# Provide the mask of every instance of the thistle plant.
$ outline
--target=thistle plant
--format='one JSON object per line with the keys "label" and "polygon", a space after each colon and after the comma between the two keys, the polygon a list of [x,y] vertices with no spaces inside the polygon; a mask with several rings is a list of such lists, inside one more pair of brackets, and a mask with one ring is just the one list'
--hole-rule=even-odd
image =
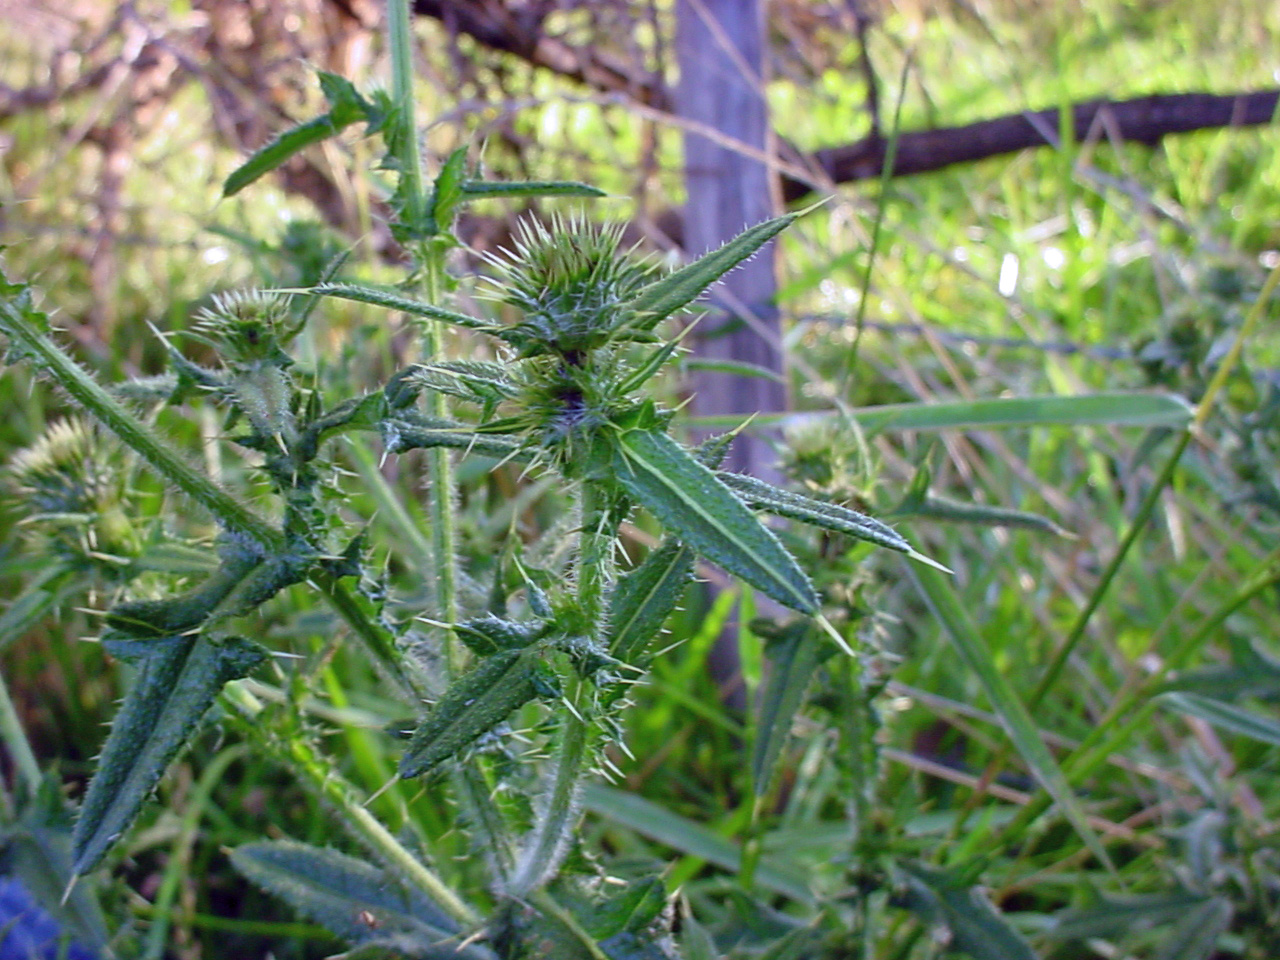
{"label": "thistle plant", "polygon": [[[667,322],[797,219],[789,214],[752,227],[725,246],[671,273],[621,247],[621,232],[574,217],[522,224],[512,250],[493,260],[489,295],[515,322],[460,313],[442,302],[454,220],[466,202],[501,196],[591,196],[596,191],[575,183],[490,184],[459,150],[442,163],[429,192],[421,183],[410,99],[361,94],[340,78],[325,76],[330,113],[279,138],[232,175],[226,192],[241,189],[317,137],[361,121],[387,144],[386,166],[396,174],[394,231],[414,259],[405,284],[393,289],[332,278],[311,288],[222,294],[200,313],[186,341],[165,337],[172,373],[159,380],[107,390],[65,354],[27,285],[0,281],[0,323],[12,359],[33,364],[180,495],[207,509],[218,532],[212,549],[190,546],[183,588],[159,597],[141,589],[133,566],[118,579],[133,594],[104,611],[102,641],[110,652],[138,668],[84,797],[73,834],[72,875],[93,870],[128,831],[167,767],[219,700],[229,724],[296,775],[334,811],[335,821],[373,857],[372,862],[291,842],[250,843],[232,854],[243,873],[357,946],[418,956],[505,957],[671,957],[661,885],[655,877],[608,889],[574,848],[582,784],[608,765],[603,747],[621,739],[627,694],[651,664],[653,643],[703,560],[713,563],[850,647],[822,616],[823,599],[760,513],[822,527],[924,560],[890,527],[861,513],[718,468],[732,435],[688,447],[671,435],[676,412],[659,404],[653,382],[680,353],[680,336]],[[303,683],[285,683],[290,712],[272,711],[239,680],[268,673],[269,652],[247,618],[289,588],[310,589],[330,607],[412,711],[398,776],[446,778],[474,844],[485,852],[483,885],[472,887],[430,847],[406,845],[367,810],[298,723]],[[427,608],[390,597],[364,530],[349,528],[334,505],[347,496],[335,470],[334,439],[362,434],[378,435],[388,456],[430,449],[432,558],[414,577],[438,585]],[[512,542],[494,545],[500,559],[472,597],[459,595],[451,511],[455,456],[480,456],[556,477],[572,536],[567,551]],[[365,395],[336,400],[297,374],[294,340],[339,299],[377,305],[410,317],[422,333],[423,357]],[[227,431],[273,495],[270,516],[193,467],[134,407],[139,396],[174,407],[212,401],[225,411]],[[49,517],[60,537],[81,512],[112,531],[82,536],[139,553],[133,518],[95,507],[94,470],[86,466],[79,512],[64,507]],[[665,539],[641,561],[624,570],[620,527],[639,510],[660,523]],[[440,356],[442,325],[488,339],[495,361]],[[15,472],[32,497],[46,496],[49,476],[33,453]],[[217,366],[200,366],[183,349],[200,342],[218,358]],[[805,647],[810,669],[819,662],[820,631]],[[774,748],[758,760],[760,780],[778,756]]]}

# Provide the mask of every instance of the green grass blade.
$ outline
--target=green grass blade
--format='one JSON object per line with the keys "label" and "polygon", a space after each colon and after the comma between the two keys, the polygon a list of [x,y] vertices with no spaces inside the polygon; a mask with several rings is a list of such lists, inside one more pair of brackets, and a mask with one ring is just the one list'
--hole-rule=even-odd
{"label": "green grass blade", "polygon": [[576,181],[519,181],[507,182],[467,181],[462,184],[461,191],[467,198],[476,200],[493,198],[498,199],[536,197],[558,197],[599,198],[607,196],[606,192],[598,188]]}
{"label": "green grass blade", "polygon": [[[737,874],[741,870],[742,852],[738,845],[716,834],[700,824],[667,810],[640,796],[594,783],[587,783],[582,790],[582,803],[587,810],[686,854],[706,861],[732,874]],[[756,868],[754,879],[759,887],[806,904],[813,904],[814,897],[804,877],[765,857]]]}
{"label": "green grass blade", "polygon": [[[866,431],[899,430],[985,429],[1042,426],[1083,426],[1098,425],[1178,428],[1186,426],[1194,417],[1194,409],[1180,396],[1164,393],[1108,392],[1078,396],[1019,397],[933,403],[905,403],[852,409],[848,414]],[[845,415],[832,410],[813,413],[763,414],[753,419],[752,427],[780,425],[793,426]],[[741,416],[722,415],[690,418],[694,425],[711,429],[733,428],[741,423]]]}
{"label": "green grass blade", "polygon": [[1036,955],[1022,935],[1010,925],[978,888],[959,883],[946,873],[921,863],[901,862],[897,865],[906,878],[905,906],[931,926],[941,926],[948,934],[949,947],[976,960],[1037,960]]}
{"label": "green grass blade", "polygon": [[74,873],[82,874],[93,867],[132,823],[171,760],[189,738],[226,683],[244,676],[267,655],[258,645],[237,637],[215,641],[202,636],[111,643],[111,653],[137,662],[140,675],[115,718],[73,832]]}
{"label": "green grass blade", "polygon": [[1196,717],[1227,731],[1280,747],[1280,722],[1214,698],[1191,693],[1166,693],[1160,698],[1163,705],[1188,715]]}
{"label": "green grass blade", "polygon": [[1094,856],[1110,868],[1110,860],[1060,768],[1044,743],[1025,706],[996,667],[991,651],[947,578],[939,572],[927,567],[910,567],[909,571],[925,600],[963,661],[977,676],[1012,742],[1039,782],[1057,803],[1068,820]]}
{"label": "green grass blade", "polygon": [[614,476],[633,498],[652,512],[666,529],[697,552],[786,606],[804,613],[816,613],[818,602],[812,586],[796,562],[742,501],[685,449],[668,436],[655,430],[632,429],[620,431],[614,451]]}

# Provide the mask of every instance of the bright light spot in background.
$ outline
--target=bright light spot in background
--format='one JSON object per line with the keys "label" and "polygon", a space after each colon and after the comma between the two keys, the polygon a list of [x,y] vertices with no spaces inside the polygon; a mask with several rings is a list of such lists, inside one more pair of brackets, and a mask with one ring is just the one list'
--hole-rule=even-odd
{"label": "bright light spot in background", "polygon": [[964,263],[969,261],[969,253],[966,247],[955,247],[952,252],[952,256],[955,262],[960,263]]}
{"label": "bright light spot in background", "polygon": [[1019,267],[1017,257],[1012,254],[1005,254],[1002,261],[998,282],[998,291],[1002,297],[1011,297],[1015,291],[1018,277]]}
{"label": "bright light spot in background", "polygon": [[828,278],[820,281],[819,290],[827,304],[833,308],[854,308],[859,302],[860,298],[859,291],[853,288],[839,284]]}
{"label": "bright light spot in background", "polygon": [[208,248],[202,253],[201,258],[206,265],[215,265],[224,262],[229,259],[229,254],[226,248],[219,246]]}
{"label": "bright light spot in background", "polygon": [[1042,256],[1046,266],[1053,270],[1061,270],[1065,264],[1065,254],[1060,248],[1052,247],[1047,247],[1042,251]]}

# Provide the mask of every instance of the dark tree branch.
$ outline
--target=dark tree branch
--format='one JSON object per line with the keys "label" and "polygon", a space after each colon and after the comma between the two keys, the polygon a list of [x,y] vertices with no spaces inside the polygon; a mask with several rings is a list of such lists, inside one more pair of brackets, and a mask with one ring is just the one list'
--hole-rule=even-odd
{"label": "dark tree branch", "polygon": [[465,34],[491,49],[512,54],[530,63],[603,92],[623,94],[656,109],[671,110],[670,94],[665,85],[657,78],[599,50],[575,46],[546,33],[542,28],[543,5],[516,8],[493,0],[413,0],[414,13],[437,19],[450,31]]}
{"label": "dark tree branch", "polygon": [[[508,53],[605,93],[623,93],[655,109],[672,110],[672,93],[660,79],[598,51],[575,46],[543,33],[541,5],[518,7],[496,0],[414,0],[414,12],[430,17],[492,49]],[[1217,95],[1205,93],[1159,94],[1121,101],[1095,100],[1073,106],[1074,136],[1078,141],[1095,136],[1153,145],[1168,135],[1204,129],[1266,125],[1276,119],[1280,89]],[[899,135],[893,176],[922,173],[1051,144],[1059,125],[1057,108],[1008,115],[963,126],[906,132]],[[817,152],[815,159],[832,182],[845,183],[882,176],[888,142],[874,133],[861,141]],[[813,191],[811,184],[784,178],[783,195],[789,203],[803,198]]]}
{"label": "dark tree branch", "polygon": [[[1094,100],[1073,107],[1074,138],[1115,136],[1125,141],[1154,145],[1167,135],[1214,128],[1266,125],[1276,120],[1280,89],[1218,95],[1203,93],[1155,95],[1121,101]],[[927,172],[1050,144],[1060,125],[1057,108],[1000,117],[963,126],[902,133],[898,139],[893,176]],[[815,159],[833,182],[842,183],[881,177],[888,142],[873,136],[849,145],[816,152]],[[784,179],[784,197],[795,202],[813,191],[809,184]]]}

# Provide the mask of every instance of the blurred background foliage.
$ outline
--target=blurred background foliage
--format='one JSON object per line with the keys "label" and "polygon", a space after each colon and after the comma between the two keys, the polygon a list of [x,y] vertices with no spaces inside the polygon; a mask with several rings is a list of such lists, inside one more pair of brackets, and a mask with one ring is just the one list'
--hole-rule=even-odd
{"label": "blurred background foliage", "polygon": [[[953,400],[1159,387],[1196,402],[1280,252],[1280,135],[1275,124],[1181,134],[1150,144],[1120,142],[1104,120],[1084,138],[901,178],[849,181],[783,241],[779,276],[795,408]],[[0,232],[9,276],[30,279],[81,358],[107,380],[158,372],[165,351],[151,330],[184,330],[211,293],[251,285],[307,284],[341,250],[352,268],[377,279],[401,257],[383,219],[386,182],[357,133],[327,142],[233,199],[219,199],[221,179],[278,130],[322,111],[315,68],[374,84],[385,75],[380,5],[368,0],[201,0],[41,3],[0,0]],[[876,798],[896,848],[951,866],[983,854],[990,897],[1047,956],[1277,956],[1277,748],[1184,712],[1151,713],[1109,765],[1078,785],[1092,812],[1122,836],[1121,878],[1079,866],[1078,844],[1053,822],[996,851],[976,850],[1029,796],[1027,773],[1006,755],[988,704],[899,566],[817,542],[802,548],[860,614],[884,672]],[[900,87],[903,134],[1108,98],[1271,90],[1280,84],[1280,6],[1255,0],[884,1],[773,0],[769,5],[769,102],[784,164],[825,183],[811,153],[892,132]],[[626,221],[632,237],[661,252],[679,248],[682,126],[672,112],[674,4],[652,0],[419,3],[420,109],[430,164],[470,143],[495,177],[582,179],[613,194],[589,212]],[[801,483],[885,514],[927,464],[933,490],[965,503],[1037,511],[1071,534],[914,520],[916,545],[948,565],[1001,670],[1021,693],[1032,690],[1120,542],[1170,443],[1161,429],[1045,426],[1007,431],[886,431],[866,437],[830,428],[798,427],[785,460]],[[1244,362],[1095,616],[1064,681],[1042,701],[1035,718],[1063,757],[1098,724],[1119,692],[1157,670],[1184,635],[1224,609],[1242,583],[1275,569],[1280,438],[1280,339],[1273,323],[1246,344]],[[732,594],[709,610],[694,604],[672,631],[685,645],[638,695],[623,786],[671,816],[665,832],[594,814],[586,829],[623,863],[680,854],[668,875],[711,926],[748,923],[716,896],[736,881],[677,825],[751,845],[752,801],[737,754],[745,727],[700,668],[723,623],[747,623],[749,599]],[[266,762],[240,754],[206,804],[200,836],[184,839],[178,817],[218,739],[214,735],[171,773],[108,894],[118,915],[143,920],[175,857],[187,865],[171,910],[173,956],[323,956],[337,948],[318,928],[296,923],[229,869],[222,848],[266,834],[329,842],[324,811]],[[79,789],[120,683],[97,645],[77,643],[113,581],[101,570],[86,592],[3,650],[3,671],[38,756]],[[854,787],[848,758],[821,763],[834,717],[820,698],[804,715],[771,803],[767,853],[799,873],[831,871],[828,841]],[[1225,613],[1188,670],[1198,670],[1273,724],[1280,685],[1254,683],[1280,655],[1273,585]],[[372,310],[326,307],[325,323],[307,333],[304,362],[355,391],[386,378],[408,347]],[[546,487],[521,488],[516,472],[467,476],[463,549],[482,560],[496,530],[547,522]],[[272,642],[326,650],[339,670],[316,695],[335,709],[382,711],[372,672],[327,647],[326,622],[287,597],[261,626]],[[32,445],[67,409],[23,369],[8,367],[1,378],[0,460]],[[1176,953],[1170,891],[1220,892],[1230,909],[1207,953]],[[18,493],[4,514],[0,577],[8,597],[40,566],[43,548],[22,537],[29,506]],[[518,210],[496,203],[463,223],[459,276],[506,242]],[[167,425],[216,474],[242,471],[211,413],[200,431]],[[391,748],[355,725],[347,758],[371,792],[389,777]],[[127,466],[134,509],[189,534],[153,480]],[[943,948],[896,920],[881,931],[884,956],[932,956]],[[758,685],[759,639],[742,630],[746,686]],[[411,490],[421,481],[411,457],[383,469]],[[971,832],[947,836],[957,810],[973,811]],[[372,517],[378,504],[357,494],[346,507]],[[993,757],[1008,763],[993,782],[981,776]],[[898,877],[899,899],[922,888]]]}

